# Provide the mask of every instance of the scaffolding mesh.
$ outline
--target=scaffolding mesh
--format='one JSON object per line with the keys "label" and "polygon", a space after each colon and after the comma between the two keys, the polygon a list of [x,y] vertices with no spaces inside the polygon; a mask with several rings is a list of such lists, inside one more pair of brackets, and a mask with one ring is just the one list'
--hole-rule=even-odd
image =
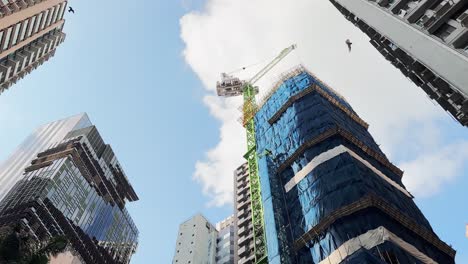
{"label": "scaffolding mesh", "polygon": [[[365,164],[348,153],[342,153],[317,166],[303,178],[289,191],[285,191],[285,185],[315,157],[329,150],[341,145],[353,151],[396,184],[405,188],[401,180],[401,171],[390,163],[367,130],[366,123],[359,118],[347,101],[326,85],[301,67],[297,70],[287,74],[262,103],[255,117],[257,148],[267,242],[269,263],[319,263],[345,242],[370,230],[383,226],[437,262],[442,263],[453,263],[454,251],[444,243],[439,240],[432,230],[430,225],[411,198],[393,185],[384,180]],[[392,243],[387,242],[369,250],[361,250],[348,257],[351,263],[388,263],[395,256],[402,263],[420,263],[411,254]],[[312,235],[304,236],[329,217],[347,206],[368,196],[370,194],[382,199],[391,208],[387,210],[374,206],[366,207],[341,216]],[[415,232],[405,227],[404,223],[407,219],[421,231]],[[392,216],[388,213],[390,209],[399,213]]]}

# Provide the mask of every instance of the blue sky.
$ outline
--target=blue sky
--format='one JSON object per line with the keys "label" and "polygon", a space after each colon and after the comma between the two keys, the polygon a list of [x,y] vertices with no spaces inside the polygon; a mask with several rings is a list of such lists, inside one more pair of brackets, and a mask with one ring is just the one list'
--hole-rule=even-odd
{"label": "blue sky", "polygon": [[[290,28],[280,26],[264,31],[270,15],[290,13],[298,23],[311,24],[295,12],[295,7],[283,6],[277,1],[256,0],[248,8],[264,16],[260,19],[245,11],[246,0],[233,1],[232,7],[225,0],[195,1],[171,1],[155,0],[129,4],[106,0],[93,0],[69,1],[76,11],[74,15],[66,14],[65,30],[67,38],[54,57],[0,96],[0,121],[2,125],[2,136],[0,140],[0,160],[4,160],[22,140],[38,125],[81,112],[87,112],[106,142],[111,144],[141,200],[129,205],[129,209],[140,231],[140,246],[131,263],[170,263],[173,254],[178,224],[199,211],[215,222],[229,215],[232,207],[229,203],[232,171],[242,161],[238,153],[243,151],[244,134],[236,121],[238,100],[221,101],[213,96],[213,84],[220,71],[226,71],[270,57],[294,40],[303,46],[284,67],[303,62],[322,78],[343,93],[361,116],[371,124],[371,131],[395,163],[405,165],[406,171],[418,176],[410,185],[423,197],[415,199],[441,238],[458,249],[458,263],[468,263],[468,240],[464,236],[464,223],[468,221],[468,213],[466,209],[468,178],[465,153],[456,146],[463,146],[468,140],[467,131],[430,102],[421,91],[406,80],[372,49],[365,38],[327,5],[324,16],[337,21],[330,30],[346,28],[348,35],[336,36],[340,41],[350,35],[356,43],[357,52],[343,59],[347,52],[340,50],[342,42],[328,46],[339,51],[326,52],[327,60],[310,51],[316,47],[291,32]],[[378,87],[378,82],[372,75],[363,78],[371,62],[384,67],[385,76],[397,92],[389,92],[388,101],[402,96],[398,89],[406,89],[408,96],[416,97],[416,102],[404,99],[393,107],[387,101],[374,104],[386,87]],[[435,169],[428,172],[420,168],[422,163],[440,159],[453,170],[446,179]],[[316,29],[306,26],[297,34],[317,37]],[[238,15],[246,13],[252,24],[246,27],[238,16],[230,19],[230,13]],[[360,95],[350,88],[359,81],[367,95]],[[386,112],[398,112],[380,119],[376,114]],[[302,10],[311,7],[304,1],[297,1]],[[451,164],[454,153],[463,157]],[[243,142],[228,152],[226,148],[238,142]],[[287,32],[283,41],[271,41],[283,36],[281,32]],[[351,71],[348,75],[336,74],[345,70]],[[232,162],[225,161],[234,155],[238,157]],[[432,189],[430,193],[422,192],[421,188]],[[322,39],[333,38],[324,33]],[[411,104],[416,109],[409,111]]]}

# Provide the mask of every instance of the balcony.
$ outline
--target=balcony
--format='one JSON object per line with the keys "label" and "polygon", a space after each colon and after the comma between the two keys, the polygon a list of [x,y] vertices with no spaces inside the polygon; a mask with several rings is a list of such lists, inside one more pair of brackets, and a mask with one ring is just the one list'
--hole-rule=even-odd
{"label": "balcony", "polygon": [[240,209],[247,207],[245,206],[250,205],[250,199],[248,199],[240,203],[238,203],[237,208],[238,210],[242,210]]}
{"label": "balcony", "polygon": [[240,259],[239,258],[238,264],[253,264],[254,262],[254,254],[250,254],[249,256],[244,257]]}
{"label": "balcony", "polygon": [[249,200],[250,197],[251,196],[246,193],[242,193],[244,194],[238,195],[237,200],[237,202],[238,204],[246,200]]}
{"label": "balcony", "polygon": [[253,233],[254,232],[250,233],[246,236],[242,236],[244,237],[239,238],[238,243],[239,246],[243,246],[246,243],[250,244],[251,240],[252,242],[253,237]]}
{"label": "balcony", "polygon": [[238,220],[238,226],[242,226],[246,223],[251,222],[251,218],[252,220],[251,215],[249,210],[248,213],[247,217],[243,218]]}
{"label": "balcony", "polygon": [[248,226],[245,226],[239,229],[238,231],[238,235],[239,237],[252,233],[251,231],[253,228],[253,226],[251,222]]}

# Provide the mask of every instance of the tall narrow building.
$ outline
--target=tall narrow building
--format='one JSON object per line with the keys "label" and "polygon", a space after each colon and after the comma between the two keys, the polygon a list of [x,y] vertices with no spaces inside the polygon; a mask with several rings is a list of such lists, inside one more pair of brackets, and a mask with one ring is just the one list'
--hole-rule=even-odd
{"label": "tall narrow building", "polygon": [[63,16],[67,5],[67,0],[4,0],[0,2],[0,93],[1,93],[36,68],[42,64],[55,54],[56,47],[65,40],[65,35],[62,31],[64,24]]}
{"label": "tall narrow building", "polygon": [[236,244],[236,263],[241,264],[253,264],[255,259],[253,240],[253,229],[252,216],[250,192],[250,183],[248,165],[246,162],[234,171],[234,207],[236,218],[236,239],[235,237]]}
{"label": "tall narrow building", "polygon": [[464,126],[468,126],[468,54],[468,2],[463,0],[330,0],[333,5],[351,22],[369,36],[371,44],[388,60],[406,76],[423,89],[431,99],[435,100]]}
{"label": "tall narrow building", "polygon": [[127,201],[137,201],[138,197],[128,180],[110,145],[104,142],[95,126],[91,122],[85,113],[65,119],[50,123],[40,127],[23,142],[19,147],[0,167],[0,231],[20,227],[22,233],[28,236],[30,243],[42,244],[57,236],[64,236],[69,240],[72,257],[76,259],[75,263],[117,263],[128,264],[137,247],[138,239],[138,231],[125,206]]}
{"label": "tall narrow building", "polygon": [[201,214],[197,214],[180,225],[176,243],[176,248],[172,263],[177,264],[181,263],[188,264],[235,264],[235,245],[234,241],[235,233],[235,216],[231,215],[214,226]]}
{"label": "tall narrow building", "polygon": [[300,66],[286,75],[272,91],[271,96],[264,100],[255,116],[257,149],[259,156],[259,169],[269,263],[277,264],[300,263],[321,263],[325,264],[348,263],[454,263],[455,250],[439,239],[424,216],[413,201],[413,197],[406,189],[402,182],[403,172],[389,161],[368,131],[368,124],[357,115],[346,100],[324,83]]}
{"label": "tall narrow building", "polygon": [[217,245],[216,254],[216,264],[234,264],[235,258],[235,217],[236,216],[232,215],[227,218],[216,224],[216,228],[218,231]]}
{"label": "tall narrow building", "polygon": [[216,256],[218,232],[215,226],[210,223],[203,215],[198,214],[181,224],[180,224],[176,242],[175,254],[172,263],[175,264],[216,264]]}

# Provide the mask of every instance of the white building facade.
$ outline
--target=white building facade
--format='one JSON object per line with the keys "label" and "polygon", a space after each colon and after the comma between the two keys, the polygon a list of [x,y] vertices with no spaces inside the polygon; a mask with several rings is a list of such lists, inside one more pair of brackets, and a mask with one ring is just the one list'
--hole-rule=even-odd
{"label": "white building facade", "polygon": [[464,0],[329,0],[333,5],[352,23],[369,36],[371,44],[388,60],[408,78],[424,90],[431,99],[437,101],[442,108],[447,111],[464,126],[468,126],[468,54],[468,2]]}
{"label": "white building facade", "polygon": [[216,263],[216,252],[218,232],[214,226],[203,216],[198,214],[180,225],[176,243],[176,249],[172,264],[212,264]]}

